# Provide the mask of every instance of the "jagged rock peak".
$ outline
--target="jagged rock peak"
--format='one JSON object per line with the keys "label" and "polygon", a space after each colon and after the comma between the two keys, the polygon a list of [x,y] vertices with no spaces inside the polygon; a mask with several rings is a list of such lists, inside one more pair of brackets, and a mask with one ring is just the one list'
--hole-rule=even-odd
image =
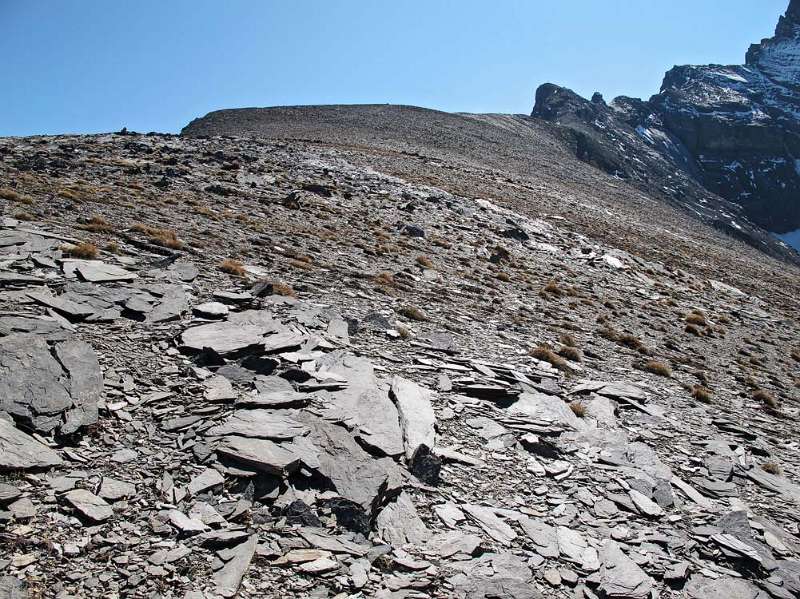
{"label": "jagged rock peak", "polygon": [[757,68],[769,77],[779,82],[792,84],[796,85],[800,83],[800,0],[791,0],[785,15],[780,17],[773,37],[763,39],[760,43],[751,45],[746,54],[746,66]]}

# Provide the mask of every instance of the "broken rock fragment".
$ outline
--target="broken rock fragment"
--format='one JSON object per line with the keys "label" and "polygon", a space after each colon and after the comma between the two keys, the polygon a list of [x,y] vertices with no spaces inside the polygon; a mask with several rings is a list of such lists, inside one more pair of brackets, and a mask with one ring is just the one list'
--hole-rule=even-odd
{"label": "broken rock fragment", "polygon": [[430,447],[435,447],[435,417],[431,403],[432,392],[411,381],[395,375],[392,381],[392,394],[398,409],[403,437],[406,458],[410,460],[421,444]]}
{"label": "broken rock fragment", "polygon": [[601,567],[599,573],[601,581],[600,589],[607,598],[630,599],[645,599],[649,597],[653,584],[652,579],[643,572],[639,566],[624,553],[615,541],[607,540],[601,548],[600,553]]}
{"label": "broken rock fragment", "polygon": [[61,465],[62,461],[57,453],[32,437],[17,429],[14,424],[0,417],[0,470],[20,470],[51,467]]}
{"label": "broken rock fragment", "polygon": [[82,427],[97,422],[97,401],[102,396],[103,383],[99,363],[93,349],[85,342],[70,338],[50,345],[45,339],[35,335],[17,334],[0,339],[0,408],[27,424],[40,433],[72,434]]}

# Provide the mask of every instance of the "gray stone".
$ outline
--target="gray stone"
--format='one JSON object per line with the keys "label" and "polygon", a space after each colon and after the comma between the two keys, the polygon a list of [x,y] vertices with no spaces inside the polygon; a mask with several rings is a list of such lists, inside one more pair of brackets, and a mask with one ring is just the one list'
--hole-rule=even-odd
{"label": "gray stone", "polygon": [[30,436],[17,429],[12,423],[7,420],[0,418],[0,470],[21,470],[39,468],[44,468],[61,465],[62,461],[59,455],[51,449]]}
{"label": "gray stone", "polygon": [[248,540],[230,549],[221,550],[218,554],[225,564],[213,574],[217,594],[226,598],[234,597],[237,593],[242,580],[249,567],[256,550],[258,539],[258,535],[251,535]]}
{"label": "gray stone", "polygon": [[575,415],[567,403],[558,397],[541,393],[522,393],[516,402],[508,408],[509,413],[524,415],[536,421],[555,425],[567,430],[581,430],[585,427],[585,423]]}
{"label": "gray stone", "polygon": [[102,393],[102,376],[97,358],[89,344],[71,338],[55,343],[52,349],[44,339],[35,335],[16,334],[0,339],[0,408],[29,424],[38,432],[47,433],[54,431],[69,435],[81,427],[97,422],[97,402]]}
{"label": "gray stone", "polygon": [[477,521],[480,526],[486,531],[486,533],[496,541],[504,545],[510,545],[517,535],[513,528],[507,524],[496,515],[494,509],[487,507],[476,505],[465,505],[461,506],[464,511]]}
{"label": "gray stone", "polygon": [[84,489],[75,489],[68,492],[64,495],[65,500],[81,514],[86,518],[95,522],[102,522],[110,519],[113,515],[113,508],[101,498]]}
{"label": "gray stone", "polygon": [[223,356],[248,350],[263,350],[264,341],[267,331],[261,326],[253,324],[242,324],[227,322],[220,322],[189,328],[181,336],[181,345],[186,349],[193,352],[199,352],[206,348],[210,349]]}
{"label": "gray stone", "polygon": [[134,497],[136,493],[136,488],[134,484],[122,481],[109,477],[103,477],[101,485],[98,493],[99,497],[106,500],[115,501],[122,499]]}
{"label": "gray stone", "polygon": [[298,468],[301,463],[300,456],[283,446],[266,439],[257,439],[234,436],[230,436],[222,439],[216,450],[219,455],[266,473],[278,476],[284,476]]}
{"label": "gray stone", "polygon": [[435,417],[431,403],[431,391],[420,386],[413,382],[396,375],[392,380],[391,391],[397,407],[403,437],[406,459],[410,460],[420,445],[435,446]]}
{"label": "gray stone", "polygon": [[75,272],[85,281],[94,283],[101,282],[132,281],[138,278],[136,274],[126,270],[122,267],[93,260],[70,260],[64,262],[63,268],[65,275],[69,276],[69,272]]}
{"label": "gray stone", "polygon": [[228,315],[229,309],[225,304],[218,302],[207,302],[193,306],[193,311],[196,315],[207,318],[223,318]]}
{"label": "gray stone", "polygon": [[205,434],[212,436],[220,436],[233,435],[256,438],[269,439],[276,441],[289,440],[308,433],[309,429],[284,412],[265,409],[235,410],[223,423],[208,429]]}
{"label": "gray stone", "polygon": [[336,379],[348,383],[345,388],[333,394],[331,415],[342,417],[358,426],[357,435],[362,442],[388,456],[396,456],[401,454],[404,448],[397,409],[390,399],[387,392],[379,388],[372,364],[369,360],[339,351],[327,355],[320,361],[318,376],[334,375]]}
{"label": "gray stone", "polygon": [[749,582],[738,578],[722,577],[714,579],[698,574],[694,574],[686,585],[684,591],[688,599],[756,599],[762,596],[758,588]]}
{"label": "gray stone", "polygon": [[188,493],[193,496],[224,483],[224,477],[216,470],[212,468],[207,468],[200,474],[192,478],[187,487]]}
{"label": "gray stone", "polygon": [[653,584],[652,579],[644,573],[636,563],[624,554],[617,543],[611,540],[606,540],[602,546],[600,552],[601,567],[599,573],[601,582],[599,589],[606,597],[624,599],[645,599],[649,597]]}
{"label": "gray stone", "polygon": [[420,544],[424,542],[429,538],[431,533],[420,518],[409,495],[404,492],[398,496],[396,501],[386,506],[378,515],[376,521],[376,529],[383,539],[395,547],[401,547],[407,543]]}

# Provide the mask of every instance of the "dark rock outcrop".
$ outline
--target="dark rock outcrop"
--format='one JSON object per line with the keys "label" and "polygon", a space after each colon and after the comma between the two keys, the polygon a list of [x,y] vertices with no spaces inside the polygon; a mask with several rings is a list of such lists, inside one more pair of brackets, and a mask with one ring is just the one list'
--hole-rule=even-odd
{"label": "dark rock outcrop", "polygon": [[[677,66],[666,73],[660,92],[646,101],[624,97],[615,98],[608,107],[596,93],[591,102],[551,83],[539,87],[533,116],[560,124],[578,157],[616,175],[649,186],[660,185],[664,192],[718,227],[758,245],[762,240],[750,224],[780,234],[800,229],[800,103],[800,0],[792,0],[785,16],[781,17],[774,36],[749,47],[744,65]],[[720,196],[733,204],[718,201]]]}

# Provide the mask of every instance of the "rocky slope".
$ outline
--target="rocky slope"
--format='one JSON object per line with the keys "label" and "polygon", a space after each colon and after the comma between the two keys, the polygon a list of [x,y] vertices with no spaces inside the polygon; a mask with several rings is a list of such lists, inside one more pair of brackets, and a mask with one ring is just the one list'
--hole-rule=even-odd
{"label": "rocky slope", "polygon": [[[783,598],[800,595],[800,498],[796,391],[800,382],[797,272],[572,157],[553,127],[521,117],[446,117],[451,133],[419,142],[410,134],[360,132],[334,140],[329,124],[304,122],[307,140],[263,139],[120,135],[2,139],[0,149],[0,596],[107,597],[592,597]],[[542,142],[532,157],[517,149],[486,151],[500,129],[524,147],[533,136]],[[457,142],[479,129],[481,145]]]}
{"label": "rocky slope", "polygon": [[[544,86],[538,91],[534,115],[563,125],[566,130],[583,140],[584,150],[578,147],[579,154],[603,168],[641,183],[654,177],[674,198],[688,192],[691,209],[708,199],[690,188],[697,184],[741,207],[740,215],[731,210],[729,230],[743,217],[771,232],[783,234],[800,229],[800,161],[800,1],[792,0],[785,15],[781,17],[774,36],[750,47],[744,65],[678,66],[665,75],[660,93],[645,101],[623,97],[617,98],[607,107],[600,98],[590,102],[577,97],[564,101],[572,92],[552,85]],[[671,173],[675,181],[664,183]]]}

